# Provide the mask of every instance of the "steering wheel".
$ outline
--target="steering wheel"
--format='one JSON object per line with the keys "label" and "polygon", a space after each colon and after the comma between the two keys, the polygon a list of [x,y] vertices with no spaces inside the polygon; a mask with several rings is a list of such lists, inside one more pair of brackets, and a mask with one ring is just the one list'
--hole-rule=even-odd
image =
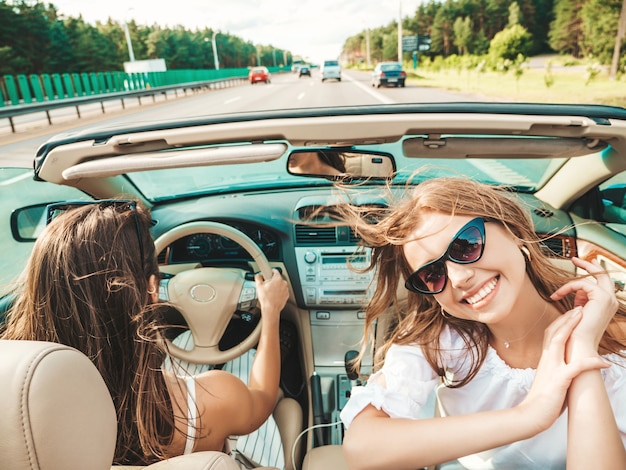
{"label": "steering wheel", "polygon": [[[253,282],[245,279],[246,270],[238,268],[220,268],[204,267],[181,272],[168,280],[166,290],[169,303],[178,309],[185,319],[193,337],[193,348],[189,350],[180,348],[167,339],[164,340],[172,356],[185,361],[200,364],[221,364],[238,357],[256,345],[260,336],[262,321],[260,320],[252,332],[238,344],[223,351],[219,349],[219,343],[233,315],[241,304],[245,305],[257,297]],[[228,238],[237,243],[249,253],[257,264],[264,278],[271,279],[272,270],[266,257],[256,243],[243,233],[227,225],[219,223],[199,221],[183,224],[163,234],[155,240],[156,253],[160,253],[169,245],[180,238],[197,233],[217,234]]]}

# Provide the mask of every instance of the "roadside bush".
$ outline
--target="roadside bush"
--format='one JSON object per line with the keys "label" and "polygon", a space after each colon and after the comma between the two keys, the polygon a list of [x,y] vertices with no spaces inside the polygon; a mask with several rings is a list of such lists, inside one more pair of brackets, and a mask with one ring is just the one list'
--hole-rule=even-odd
{"label": "roadside bush", "polygon": [[524,27],[518,24],[515,24],[495,34],[494,38],[490,41],[489,55],[496,64],[500,59],[515,62],[519,54],[527,57],[532,47],[532,37]]}

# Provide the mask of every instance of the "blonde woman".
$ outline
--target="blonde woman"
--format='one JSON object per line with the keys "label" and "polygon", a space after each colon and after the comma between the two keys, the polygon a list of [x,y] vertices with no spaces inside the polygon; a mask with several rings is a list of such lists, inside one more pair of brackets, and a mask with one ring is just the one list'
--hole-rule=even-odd
{"label": "blonde woman", "polygon": [[[510,192],[461,178],[442,178],[419,183],[410,196],[375,216],[369,208],[367,217],[347,208],[344,217],[373,251],[371,269],[377,269],[377,288],[366,312],[366,338],[378,317],[396,311],[386,345],[378,352],[375,370],[364,387],[356,388],[341,415],[347,430],[343,446],[350,469],[412,469],[447,463],[450,468],[487,469],[626,469],[626,307],[616,299],[614,283],[600,264],[573,258],[572,263],[589,275],[577,278],[555,266],[541,250],[529,214]],[[424,409],[433,392],[437,397],[438,416],[423,418]],[[405,304],[397,296],[403,289],[406,293]]]}

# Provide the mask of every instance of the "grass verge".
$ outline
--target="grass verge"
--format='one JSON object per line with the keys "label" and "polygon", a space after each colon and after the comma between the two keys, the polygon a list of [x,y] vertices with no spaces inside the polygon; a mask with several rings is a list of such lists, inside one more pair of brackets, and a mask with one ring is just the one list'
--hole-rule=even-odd
{"label": "grass verge", "polygon": [[565,67],[552,71],[553,83],[550,87],[546,86],[546,71],[541,69],[526,69],[517,81],[513,73],[481,72],[464,70],[434,72],[426,70],[406,71],[411,82],[419,86],[438,88],[480,95],[503,101],[600,104],[626,107],[626,81],[609,79],[608,74],[603,71],[587,84],[586,69],[582,67]]}

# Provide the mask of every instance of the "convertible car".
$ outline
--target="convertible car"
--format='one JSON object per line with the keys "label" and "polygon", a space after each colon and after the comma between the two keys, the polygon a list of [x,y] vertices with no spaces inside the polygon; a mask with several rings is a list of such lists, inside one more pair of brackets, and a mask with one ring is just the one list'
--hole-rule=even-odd
{"label": "convertible car", "polygon": [[[598,259],[610,272],[618,289],[626,282],[626,110],[608,106],[501,103],[433,103],[284,110],[226,115],[86,131],[58,136],[44,144],[33,158],[33,173],[12,185],[11,211],[2,222],[7,237],[2,242],[6,284],[15,277],[45,221],[45,204],[70,199],[136,198],[151,210],[161,274],[161,298],[179,307],[177,322],[193,339],[187,347],[174,347],[175,356],[192,363],[221,365],[255,346],[263,320],[256,306],[252,273],[279,268],[290,286],[290,300],[281,315],[282,394],[298,403],[301,413],[281,417],[291,428],[283,438],[286,468],[344,468],[340,448],[344,430],[339,417],[354,385],[362,381],[348,364],[365,340],[373,353],[390,327],[384,317],[377,323],[374,337],[363,338],[364,307],[372,293],[373,275],[357,270],[369,263],[369,253],[349,226],[333,223],[337,203],[384,209],[390,195],[398,196],[428,178],[461,175],[494,185],[504,185],[517,193],[530,212],[544,248],[556,262],[574,268],[568,258]],[[217,297],[236,292],[229,302],[214,303],[194,300],[188,294],[196,284],[215,286]],[[71,443],[47,451],[48,457],[62,462]],[[361,372],[370,372],[372,355],[361,360]],[[56,406],[41,392],[41,408]],[[225,291],[218,287],[222,275],[231,279]],[[61,386],[65,376],[60,374],[46,379]],[[5,170],[7,176],[23,174],[23,169]],[[46,446],[34,438],[32,446]],[[4,310],[11,299],[4,297]]]}

